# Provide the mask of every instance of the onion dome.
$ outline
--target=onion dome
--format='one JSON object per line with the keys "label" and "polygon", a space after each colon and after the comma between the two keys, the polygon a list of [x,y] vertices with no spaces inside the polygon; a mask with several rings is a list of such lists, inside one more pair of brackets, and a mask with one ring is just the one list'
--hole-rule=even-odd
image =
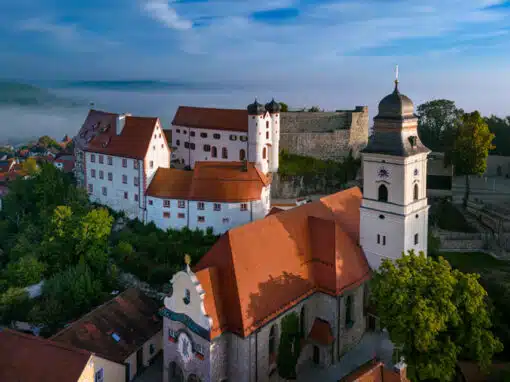
{"label": "onion dome", "polygon": [[393,92],[382,99],[379,104],[378,109],[378,114],[375,118],[390,119],[415,118],[414,107],[413,103],[410,98],[400,93],[398,89],[398,79],[395,82],[395,88]]}
{"label": "onion dome", "polygon": [[281,111],[281,105],[277,102],[273,98],[271,102],[270,102],[265,105],[265,109],[271,114],[278,113]]}
{"label": "onion dome", "polygon": [[264,105],[261,104],[255,99],[254,103],[251,104],[247,106],[247,110],[249,115],[257,115],[264,114],[266,110],[264,106]]}

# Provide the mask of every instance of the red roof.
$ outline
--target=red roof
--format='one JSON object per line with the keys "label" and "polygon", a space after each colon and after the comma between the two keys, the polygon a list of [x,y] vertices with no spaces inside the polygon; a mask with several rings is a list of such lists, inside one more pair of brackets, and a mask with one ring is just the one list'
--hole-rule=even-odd
{"label": "red roof", "polygon": [[0,333],[0,381],[5,382],[77,382],[84,370],[91,356],[90,352],[82,350],[41,338],[6,329],[2,329]]}
{"label": "red roof", "polygon": [[205,161],[196,163],[193,171],[189,171],[170,168],[159,168],[149,186],[147,194],[153,197],[173,199],[196,200],[215,202],[241,202],[261,199],[262,188],[270,184],[269,178],[259,171],[253,163],[246,163],[246,171],[242,171],[244,164],[240,162],[221,162]]}
{"label": "red roof", "polygon": [[359,188],[352,188],[315,201],[230,230],[222,236],[195,267],[196,274],[205,292],[205,312],[213,319],[212,336],[216,336],[227,330],[242,336],[248,335],[282,312],[286,311],[304,298],[318,291],[335,296],[360,285],[370,278],[371,272],[361,248],[358,244],[359,234],[359,210],[362,196]]}
{"label": "red roof", "polygon": [[374,359],[368,362],[361,366],[356,370],[339,380],[339,382],[410,382],[406,376],[404,370],[402,375],[397,371],[392,370],[388,368],[381,362],[379,362]]}
{"label": "red roof", "polygon": [[177,111],[172,122],[172,125],[177,126],[189,127],[201,129],[209,129],[242,132],[248,132],[248,112],[244,109],[223,109],[198,107],[180,106]]}
{"label": "red roof", "polygon": [[99,134],[101,126],[106,126],[110,125],[112,129],[116,130],[116,121],[119,114],[112,113],[91,109],[88,114],[86,119],[77,135],[74,137],[74,141],[77,148],[82,149],[86,149],[88,145],[88,141],[98,134]]}

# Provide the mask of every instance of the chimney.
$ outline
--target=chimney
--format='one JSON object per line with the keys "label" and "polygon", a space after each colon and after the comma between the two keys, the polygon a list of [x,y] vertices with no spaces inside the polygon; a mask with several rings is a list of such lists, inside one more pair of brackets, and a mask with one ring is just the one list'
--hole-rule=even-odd
{"label": "chimney", "polygon": [[124,113],[126,114],[121,114],[117,116],[116,125],[116,135],[120,135],[125,125],[126,116],[127,117],[132,115],[128,113]]}
{"label": "chimney", "polygon": [[403,357],[401,357],[399,362],[395,365],[394,366],[394,371],[399,375],[400,379],[398,379],[402,382],[404,382],[408,381],[407,376],[407,366],[405,362]]}

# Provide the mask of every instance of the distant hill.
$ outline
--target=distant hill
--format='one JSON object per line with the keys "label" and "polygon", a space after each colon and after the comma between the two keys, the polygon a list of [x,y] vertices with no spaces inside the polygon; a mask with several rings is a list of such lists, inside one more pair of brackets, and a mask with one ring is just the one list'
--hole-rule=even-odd
{"label": "distant hill", "polygon": [[48,90],[34,85],[10,81],[0,81],[0,106],[42,107],[67,107],[82,106],[83,103],[60,97]]}

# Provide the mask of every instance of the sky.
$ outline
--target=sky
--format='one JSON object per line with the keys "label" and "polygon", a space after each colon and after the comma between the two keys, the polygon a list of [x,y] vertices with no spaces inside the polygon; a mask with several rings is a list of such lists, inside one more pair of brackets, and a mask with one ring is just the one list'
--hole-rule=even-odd
{"label": "sky", "polygon": [[268,94],[301,94],[300,101],[328,105],[337,104],[331,98],[336,93],[344,108],[352,108],[356,105],[377,105],[377,101],[392,90],[396,63],[399,67],[400,89],[418,103],[437,98],[451,99],[466,110],[478,109],[487,114],[510,115],[506,99],[510,85],[510,2],[493,0],[261,0],[5,0],[0,2],[0,77],[16,79],[114,80],[151,79],[243,84],[249,93],[250,86],[263,87]]}

